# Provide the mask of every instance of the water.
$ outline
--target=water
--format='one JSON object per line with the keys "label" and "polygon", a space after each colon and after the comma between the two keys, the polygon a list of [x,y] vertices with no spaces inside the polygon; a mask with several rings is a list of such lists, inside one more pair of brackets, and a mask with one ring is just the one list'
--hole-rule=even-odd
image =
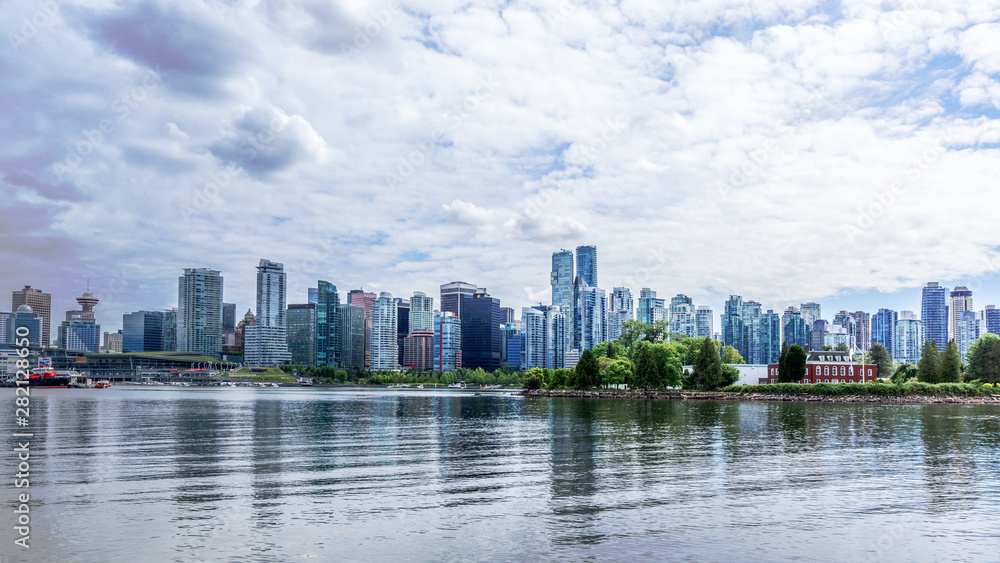
{"label": "water", "polygon": [[[119,388],[104,390],[34,390],[31,397],[32,465],[30,551],[13,546],[13,478],[4,479],[0,552],[6,561],[303,561],[402,560],[425,561],[578,559],[731,561],[804,560],[997,561],[1000,557],[1000,410],[996,406],[608,401],[491,396],[451,391],[346,391],[317,389]],[[14,432],[12,391],[0,403],[3,435]],[[15,455],[7,448],[0,461],[4,476],[15,474]]]}

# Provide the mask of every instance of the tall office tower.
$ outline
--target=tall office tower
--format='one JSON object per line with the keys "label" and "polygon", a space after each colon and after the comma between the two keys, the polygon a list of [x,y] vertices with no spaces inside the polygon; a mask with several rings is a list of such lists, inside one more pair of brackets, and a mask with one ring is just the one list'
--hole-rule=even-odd
{"label": "tall office tower", "polygon": [[410,303],[408,299],[404,298],[393,298],[396,304],[397,316],[397,354],[398,352],[397,364],[401,366],[404,365],[404,339],[410,332]]}
{"label": "tall office tower", "polygon": [[621,310],[609,311],[607,319],[607,340],[616,340],[620,338],[622,334],[624,323],[629,320],[633,320],[632,317],[631,311],[627,309],[619,309]]}
{"label": "tall office tower", "polygon": [[256,322],[245,330],[245,341],[244,360],[247,364],[257,366],[279,366],[288,363],[291,359],[286,340],[286,275],[283,269],[283,264],[261,259],[257,268]]}
{"label": "tall office tower", "polygon": [[462,354],[462,367],[474,370],[480,368],[490,372],[499,369],[501,360],[500,313],[500,300],[489,296],[484,289],[471,296],[463,296],[460,315],[462,336],[461,340]]}
{"label": "tall office tower", "polygon": [[583,278],[578,278],[579,283],[574,286],[574,295],[576,300],[574,310],[574,327],[575,331],[573,349],[580,351],[593,349],[596,344],[607,340],[607,298],[604,290],[587,285]]}
{"label": "tall office tower", "polygon": [[221,330],[226,331],[234,331],[236,322],[235,317],[236,303],[226,303],[224,302],[222,306],[222,319]]}
{"label": "tall office tower", "polygon": [[222,343],[221,320],[223,278],[218,271],[205,268],[186,268],[183,275],[179,277],[178,309],[177,318],[177,351],[192,352],[209,357],[220,357]]}
{"label": "tall office tower", "polygon": [[318,304],[319,287],[315,288],[307,288],[307,303]]}
{"label": "tall office tower", "polygon": [[397,331],[397,305],[389,292],[381,292],[373,305],[371,327],[371,366],[373,370],[383,370],[392,371],[398,369]]}
{"label": "tall office tower", "polygon": [[514,314],[514,309],[510,307],[500,307],[501,323],[503,324],[512,323],[516,321]]}
{"label": "tall office tower", "polygon": [[[40,342],[40,338],[43,333],[44,320],[42,316],[35,313],[29,304],[20,304],[12,315],[10,322],[10,331],[14,336],[15,341],[26,337],[31,345],[47,347],[49,344]],[[27,334],[23,335],[24,330],[19,331],[18,329],[27,329]]]}
{"label": "tall office tower", "polygon": [[832,331],[832,323],[822,319],[818,319],[813,324],[810,330],[810,350],[821,350],[826,344],[828,335],[830,335]]}
{"label": "tall office tower", "polygon": [[857,311],[851,314],[855,321],[855,337],[856,345],[859,351],[866,353],[870,350],[871,342],[871,315],[863,311]]}
{"label": "tall office tower", "polygon": [[572,289],[575,278],[574,257],[572,251],[563,249],[552,254],[552,268],[550,274],[551,293],[553,306],[568,307],[572,305]]}
{"label": "tall office tower", "polygon": [[722,323],[723,339],[725,344],[734,347],[746,360],[746,356],[748,349],[748,330],[743,315],[743,301],[741,296],[731,295],[729,299],[725,304],[725,311],[722,317]]}
{"label": "tall office tower", "polygon": [[[967,287],[959,286],[950,292],[950,304],[948,309],[949,323],[949,338],[958,341],[959,327],[964,311],[973,311],[973,304],[972,293]],[[940,344],[938,348],[943,348]]]}
{"label": "tall office tower", "polygon": [[763,312],[762,305],[758,302],[751,300],[744,302],[741,312],[741,316],[746,330],[746,349],[739,350],[746,363],[758,365],[766,363],[764,360],[765,354],[763,338]]}
{"label": "tall office tower", "polygon": [[857,323],[853,314],[843,310],[835,315],[833,324],[841,327],[845,329],[847,336],[847,342],[848,346],[852,351],[858,348],[856,336],[857,332]]}
{"label": "tall office tower", "polygon": [[164,330],[166,325],[163,312],[155,311],[140,311],[123,315],[122,346],[122,352],[135,352],[164,351]]}
{"label": "tall office tower", "polygon": [[[315,349],[315,366],[346,367],[352,365],[341,356],[344,337],[342,331],[344,326],[337,287],[328,281],[317,280],[315,318],[316,323],[315,336],[316,340]],[[361,360],[363,364],[364,318],[364,311],[362,307],[357,307],[361,320]]]}
{"label": "tall office tower", "polygon": [[589,287],[598,287],[597,262],[597,251],[596,246],[578,246],[576,249],[576,272],[574,277],[582,277]]}
{"label": "tall office tower", "polygon": [[104,343],[101,350],[108,352],[113,352],[122,353],[122,332],[119,331],[114,333],[108,332],[104,332]]}
{"label": "tall office tower", "polygon": [[972,345],[981,335],[983,331],[982,323],[975,312],[971,310],[963,311],[957,327],[957,337],[955,338],[961,357],[965,359]]}
{"label": "tall office tower", "polygon": [[894,358],[897,362],[917,364],[921,357],[921,347],[926,338],[924,334],[921,320],[911,311],[899,311],[895,334]]}
{"label": "tall office tower", "polygon": [[778,363],[782,343],[781,336],[781,316],[772,310],[768,310],[761,318],[761,349],[762,351],[761,364],[771,364]]}
{"label": "tall office tower", "polygon": [[36,335],[33,342],[40,342],[42,346],[49,346],[51,342],[50,337],[51,301],[51,294],[33,288],[29,285],[25,285],[22,290],[16,290],[12,292],[12,302],[11,309],[15,314],[21,305],[28,305],[34,314],[42,318],[42,326],[40,338]]}
{"label": "tall office tower", "polygon": [[570,323],[566,313],[562,307],[535,306],[522,308],[522,369],[530,369],[535,367],[552,369],[565,367],[568,350],[567,346],[569,327]]}
{"label": "tall office tower", "polygon": [[987,332],[993,334],[1000,335],[1000,309],[998,309],[993,305],[987,305],[983,313],[983,321],[982,332],[985,333]]}
{"label": "tall office tower", "polygon": [[695,311],[695,323],[696,327],[695,334],[695,338],[712,338],[714,333],[714,313],[710,306],[698,305]]}
{"label": "tall office tower", "polygon": [[501,329],[501,364],[516,370],[519,369],[521,361],[521,337],[520,322],[505,322]]}
{"label": "tall office tower", "polygon": [[364,367],[371,367],[371,346],[372,312],[374,303],[377,297],[375,293],[369,292],[364,292],[363,289],[359,289],[350,291],[347,296],[347,303],[351,305],[362,307],[365,315],[365,330],[363,342],[364,350]]}
{"label": "tall office tower", "polygon": [[[365,368],[365,345],[367,336],[366,317],[363,307],[349,304],[342,304],[337,307],[337,325],[336,330],[340,336],[340,345],[339,350],[334,351],[332,355],[337,356],[336,361],[340,368]],[[326,360],[327,365],[332,365],[330,358],[329,351]],[[322,299],[322,291],[319,298]],[[322,302],[319,307],[322,309]]]}
{"label": "tall office tower", "polygon": [[697,330],[695,315],[695,307],[691,298],[683,294],[679,294],[671,299],[670,306],[670,314],[668,330],[670,334],[679,334],[691,338],[695,337]]}
{"label": "tall office tower", "polygon": [[433,350],[434,371],[439,372],[452,372],[462,366],[462,330],[461,319],[450,311],[444,311],[434,317],[434,339]]}
{"label": "tall office tower", "polygon": [[948,337],[947,288],[940,286],[938,282],[930,282],[922,289],[921,320],[923,338],[930,340],[934,340],[940,350],[947,345]]}
{"label": "tall office tower", "polygon": [[316,364],[318,338],[317,303],[307,303],[305,304],[288,304],[286,316],[286,341],[291,364],[308,366]]}
{"label": "tall office tower", "polygon": [[433,332],[434,322],[433,298],[428,296],[423,292],[415,291],[410,300],[409,327],[411,334],[416,331],[428,331]]}
{"label": "tall office tower", "polygon": [[822,319],[821,309],[821,305],[814,302],[810,302],[801,304],[801,314],[806,323],[807,326],[813,326],[816,321]]}
{"label": "tall office tower", "polygon": [[178,308],[174,308],[163,311],[163,351],[177,351],[178,347],[178,341],[177,330]]}
{"label": "tall office tower", "polygon": [[890,309],[881,308],[871,319],[871,344],[880,343],[886,348],[891,358],[895,358],[896,328],[898,321],[898,313]]}
{"label": "tall office tower", "polygon": [[801,311],[794,306],[790,306],[783,312],[782,317],[783,343],[787,343],[788,346],[797,345],[805,349],[810,345],[810,326],[806,324],[805,320],[802,316]]}
{"label": "tall office tower", "polygon": [[665,300],[656,298],[656,292],[646,288],[642,288],[638,302],[636,313],[636,319],[641,322],[648,324],[653,324],[654,320],[654,309],[665,309]]}
{"label": "tall office tower", "polygon": [[613,288],[611,299],[609,305],[609,310],[615,311],[628,310],[631,314],[634,310],[634,302],[629,288],[620,287]]}
{"label": "tall office tower", "polygon": [[461,308],[463,304],[463,296],[473,296],[479,288],[473,284],[458,281],[440,285],[440,309],[442,313],[446,311],[454,313],[457,317],[461,318]]}
{"label": "tall office tower", "polygon": [[434,338],[434,334],[433,330],[429,331],[422,330],[412,331],[405,337],[403,346],[404,352],[404,357],[402,367],[406,369],[429,370],[433,369],[434,363],[433,350]]}

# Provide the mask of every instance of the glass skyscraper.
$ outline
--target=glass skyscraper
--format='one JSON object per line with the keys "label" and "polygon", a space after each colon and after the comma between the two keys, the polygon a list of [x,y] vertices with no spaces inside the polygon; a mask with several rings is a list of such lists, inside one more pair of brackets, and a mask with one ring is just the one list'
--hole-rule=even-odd
{"label": "glass skyscraper", "polygon": [[434,371],[439,372],[451,372],[462,366],[462,330],[461,319],[449,311],[442,311],[440,315],[434,316],[434,341],[433,345],[434,363]]}
{"label": "glass skyscraper", "polygon": [[462,331],[461,343],[462,351],[462,367],[473,369],[481,368],[489,372],[500,368],[501,360],[501,339],[500,332],[501,320],[499,299],[491,297],[486,292],[478,292],[472,296],[463,297],[460,316]]}
{"label": "glass skyscraper", "polygon": [[871,317],[871,344],[879,343],[886,347],[891,358],[895,358],[895,343],[896,325],[898,321],[898,313],[894,310],[882,308],[876,314]]}
{"label": "glass skyscraper", "polygon": [[810,331],[811,327],[806,324],[805,320],[802,316],[801,311],[794,307],[789,307],[782,315],[782,320],[783,334],[782,341],[790,346],[797,345],[805,349],[810,344]]}
{"label": "glass skyscraper", "polygon": [[366,352],[367,322],[364,307],[350,304],[341,304],[337,309],[337,330],[340,335],[340,348],[335,353],[337,364],[344,368],[352,367],[361,368],[365,366]]}
{"label": "glass skyscraper", "polygon": [[607,340],[607,329],[606,325],[607,311],[607,298],[604,290],[586,285],[576,285],[575,290],[576,300],[575,307],[575,327],[578,332],[574,339],[574,348],[580,351],[593,349],[596,344]]}
{"label": "glass skyscraper", "polygon": [[696,330],[695,337],[700,338],[713,338],[714,334],[714,311],[708,306],[701,305],[696,307],[695,314],[695,318]]}
{"label": "glass skyscraper", "polygon": [[291,360],[286,341],[286,276],[282,264],[265,259],[260,259],[257,269],[257,287],[255,323],[244,328],[244,360],[248,365],[265,366],[279,366]]}
{"label": "glass skyscraper", "polygon": [[938,282],[929,282],[922,290],[922,299],[920,320],[922,325],[923,338],[927,340],[934,340],[940,350],[946,346],[948,338],[947,288],[940,286]]}
{"label": "glass skyscraper", "polygon": [[409,328],[411,334],[416,331],[433,331],[434,322],[433,297],[427,297],[424,292],[416,291],[410,299]]}
{"label": "glass skyscraper", "polygon": [[781,317],[772,310],[768,310],[761,318],[760,326],[761,326],[761,356],[759,359],[759,364],[771,364],[778,363],[780,355],[781,343]]}
{"label": "glass skyscraper", "polygon": [[748,333],[743,310],[743,301],[741,296],[731,295],[729,299],[725,304],[725,310],[722,321],[722,333],[724,344],[735,348],[746,360],[746,355],[748,348]]}
{"label": "glass skyscraper", "polygon": [[576,249],[576,270],[575,277],[582,277],[589,287],[598,287],[597,266],[597,251],[596,246],[578,246]]}
{"label": "glass skyscraper", "polygon": [[309,366],[316,364],[317,334],[318,325],[317,318],[317,303],[307,303],[305,304],[288,304],[286,320],[286,340],[292,364]]}
{"label": "glass skyscraper", "polygon": [[235,330],[236,321],[235,320],[235,314],[236,303],[223,303],[222,310],[222,323],[221,330],[226,331],[231,331]]}
{"label": "glass skyscraper", "polygon": [[372,311],[370,347],[371,367],[374,370],[398,370],[397,327],[397,304],[389,292],[381,292],[373,305]]}
{"label": "glass skyscraper", "polygon": [[926,338],[923,332],[922,323],[912,311],[901,311],[898,316],[895,335],[894,359],[898,362],[905,363],[917,364],[921,357],[921,347]]}
{"label": "glass skyscraper", "polygon": [[982,331],[993,334],[1000,335],[1000,309],[998,309],[993,305],[987,305],[983,313],[985,325]]}
{"label": "glass skyscraper", "polygon": [[[319,280],[316,295],[315,319],[316,323],[315,336],[316,340],[315,349],[315,366],[348,367],[346,363],[341,360],[341,349],[343,337],[341,333],[342,320],[340,310],[339,294],[336,286],[327,281]],[[363,309],[359,309],[362,319],[362,356],[363,354]]]}
{"label": "glass skyscraper", "polygon": [[122,352],[130,352],[164,351],[164,333],[165,321],[163,312],[140,311],[123,314]]}
{"label": "glass skyscraper", "polygon": [[973,303],[972,292],[967,287],[959,286],[950,292],[950,299],[948,311],[949,321],[949,337],[957,342],[960,337],[960,332],[959,325],[962,321],[962,316],[965,311],[973,311]]}
{"label": "glass skyscraper", "polygon": [[569,308],[572,304],[572,295],[574,279],[574,259],[572,251],[563,249],[552,254],[552,269],[550,275],[550,282],[552,290],[552,299],[551,305]]}
{"label": "glass skyscraper", "polygon": [[696,333],[696,325],[695,310],[693,300],[689,297],[683,294],[679,294],[671,299],[670,308],[670,316],[668,332],[674,334],[680,334],[686,337],[695,337]]}
{"label": "glass skyscraper", "polygon": [[178,281],[177,344],[178,351],[191,352],[210,357],[220,357],[222,344],[221,316],[222,306],[223,278],[219,271],[203,268],[186,268]]}

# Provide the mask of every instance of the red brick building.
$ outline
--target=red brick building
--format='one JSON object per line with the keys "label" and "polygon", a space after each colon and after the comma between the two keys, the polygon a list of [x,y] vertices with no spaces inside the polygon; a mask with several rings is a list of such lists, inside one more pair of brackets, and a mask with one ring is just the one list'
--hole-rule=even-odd
{"label": "red brick building", "polygon": [[[851,357],[847,352],[837,351],[816,351],[807,353],[806,374],[802,380],[796,383],[863,383],[872,382],[877,379],[877,366],[873,364],[862,364],[852,361]],[[759,379],[759,384],[778,383],[778,364],[769,364],[767,377]]]}

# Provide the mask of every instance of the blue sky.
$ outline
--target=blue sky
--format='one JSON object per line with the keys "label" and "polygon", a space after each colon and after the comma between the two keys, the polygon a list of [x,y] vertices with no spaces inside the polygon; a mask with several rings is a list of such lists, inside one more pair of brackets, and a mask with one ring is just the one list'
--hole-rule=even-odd
{"label": "blue sky", "polygon": [[302,300],[315,280],[408,296],[457,279],[485,286],[507,306],[548,302],[551,252],[584,244],[598,245],[601,286],[651,287],[664,297],[683,292],[718,311],[730,292],[772,308],[819,300],[827,311],[888,308],[919,310],[919,288],[928,281],[971,286],[977,308],[1000,301],[994,276],[1000,269],[1000,232],[995,228],[1000,134],[1000,9],[996,2],[759,0],[619,1],[528,0],[286,1],[86,1],[72,2],[11,1],[0,4],[0,108],[0,218],[0,292],[30,284],[53,293],[54,319],[73,307],[89,276],[103,327],[117,330],[123,312],[176,306],[177,278],[184,267],[213,267],[225,275],[226,297],[243,311],[253,303],[256,264],[263,257],[286,264],[291,301]]}

